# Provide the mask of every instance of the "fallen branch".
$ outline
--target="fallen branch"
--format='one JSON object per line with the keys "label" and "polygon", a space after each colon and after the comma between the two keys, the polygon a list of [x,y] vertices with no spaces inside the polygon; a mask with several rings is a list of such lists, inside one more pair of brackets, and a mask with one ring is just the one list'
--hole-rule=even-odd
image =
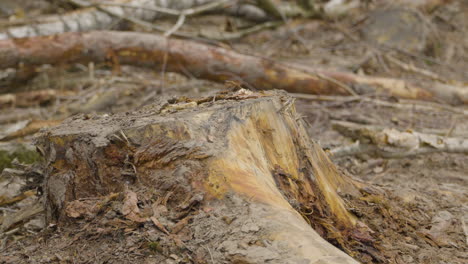
{"label": "fallen branch", "polygon": [[22,137],[33,134],[39,131],[40,129],[54,126],[60,124],[62,120],[34,120],[30,121],[21,121],[16,124],[11,125],[11,129],[7,129],[7,131],[3,133],[0,133],[0,141],[7,141]]}
{"label": "fallen branch", "polygon": [[407,64],[401,61],[393,56],[386,54],[385,57],[386,59],[404,70],[410,72],[419,74],[432,80],[444,83],[448,83],[448,81],[444,79],[440,76],[439,75],[428,70],[419,68],[415,66],[412,64]]}
{"label": "fallen branch", "polygon": [[18,122],[22,120],[39,119],[40,119],[43,113],[41,113],[41,109],[37,108],[18,108],[14,110],[16,111],[10,111],[5,109],[1,111],[0,112],[0,125],[9,124]]}
{"label": "fallen branch", "polygon": [[233,32],[217,32],[215,33],[211,31],[204,32],[202,31],[200,32],[200,36],[211,40],[224,41],[230,40],[239,39],[247,35],[266,29],[273,28],[279,26],[283,24],[283,22],[279,21],[269,21],[263,23],[257,24],[251,27],[240,30]]}
{"label": "fallen branch", "polygon": [[290,95],[295,98],[320,101],[334,101],[343,103],[356,101],[369,103],[381,106],[398,109],[404,110],[417,111],[445,111],[463,115],[468,115],[468,110],[443,104],[439,104],[434,102],[425,102],[421,101],[400,99],[396,102],[392,102],[368,97],[362,96],[335,96],[317,95],[294,93]]}
{"label": "fallen branch", "polygon": [[27,107],[41,105],[46,104],[60,97],[74,95],[76,92],[68,91],[62,91],[50,89],[42,90],[22,92],[14,94],[11,93],[0,95],[0,109],[8,107]]}
{"label": "fallen branch", "polygon": [[468,139],[464,138],[450,137],[421,133],[409,130],[403,132],[395,129],[384,128],[376,126],[364,125],[342,121],[332,121],[333,128],[342,134],[357,141],[352,145],[338,148],[330,151],[335,157],[350,155],[362,154],[364,153],[373,154],[385,158],[400,158],[417,155],[437,152],[458,153],[468,154]]}
{"label": "fallen branch", "polygon": [[0,196],[0,206],[5,206],[13,204],[23,200],[29,197],[36,195],[36,192],[32,190],[28,190],[14,197],[9,198],[7,197]]}
{"label": "fallen branch", "polygon": [[277,0],[276,1],[272,0],[256,0],[257,4],[257,6],[264,10],[266,13],[271,15],[276,18],[281,19],[282,19],[284,15],[278,8],[279,4]]}
{"label": "fallen branch", "polygon": [[[272,16],[276,18],[293,17],[310,17],[320,15],[336,16],[336,7],[340,10],[348,10],[347,4],[340,8],[341,4],[332,8],[328,4],[324,6],[308,1],[298,1],[299,3],[292,1],[282,1],[277,4],[267,0],[258,0],[256,5],[241,3],[237,4],[233,1],[213,0],[170,0],[164,1],[130,0],[95,1],[79,0],[62,0],[80,7],[88,7],[75,11],[69,12],[63,15],[44,16],[34,20],[25,20],[25,25],[10,27],[0,32],[0,39],[18,38],[59,34],[67,32],[83,32],[93,30],[107,29],[115,25],[123,18],[141,25],[165,16],[181,16],[185,9],[185,15],[192,15],[209,10],[215,9],[234,16],[240,16],[252,21],[266,21]],[[442,0],[432,0],[430,7],[441,5]],[[154,25],[153,29],[160,31],[166,31]]]}
{"label": "fallen branch", "polygon": [[[383,92],[396,97],[400,98],[439,102],[444,103],[448,103],[453,105],[464,104],[468,103],[468,89],[464,88],[467,86],[462,87],[439,83],[427,82],[418,82],[400,79],[381,77],[364,76],[342,72],[319,72],[330,78],[334,79],[351,86],[357,86],[355,88],[356,92],[372,94]],[[314,72],[303,66],[293,65],[307,72],[314,73]]]}
{"label": "fallen branch", "polygon": [[[173,9],[151,5],[147,7],[148,2],[137,2],[138,5],[132,5],[115,3],[109,2],[99,3],[83,0],[67,0],[78,6],[83,8],[90,7],[95,7],[97,10],[117,18],[126,20],[139,25],[160,31],[165,31],[164,36],[168,37],[173,34],[182,37],[196,37],[188,35],[187,33],[175,34],[184,23],[187,16],[193,16],[215,9],[219,8],[228,4],[229,0],[219,0],[215,1],[205,0],[206,3],[195,7],[191,7],[181,10]],[[153,20],[146,17],[138,16],[132,13],[128,13],[129,9],[123,10],[127,12],[127,14],[123,14],[117,10],[114,10],[104,7],[111,6],[123,8],[129,8],[135,11],[151,11],[155,13],[154,16],[159,14],[168,15],[177,15],[178,19],[176,23],[172,28],[166,30],[145,21]],[[196,4],[196,2],[186,2],[181,4],[183,5],[190,6]],[[170,2],[166,2],[166,6],[170,6]]]}
{"label": "fallen branch", "polygon": [[[234,6],[226,0],[201,0],[195,1],[181,0],[159,1],[137,0],[115,0],[111,2],[96,3],[92,1],[80,0],[67,0],[77,6],[82,7],[82,9],[61,15],[46,16],[38,18],[34,23],[18,26],[10,27],[0,32],[0,39],[20,38],[58,34],[68,32],[83,32],[93,30],[107,29],[110,28],[123,18],[133,23],[147,27],[151,25],[151,29],[163,32],[167,30],[148,22],[160,18],[170,16],[187,16],[194,15],[227,5],[229,5],[223,10],[228,13],[256,20],[264,20],[268,17],[262,10],[254,6]],[[183,33],[179,36],[186,37]]]}
{"label": "fallen branch", "polygon": [[162,67],[163,57],[167,56],[167,70],[184,74],[189,72],[196,77],[222,82],[233,79],[244,83],[250,87],[264,90],[273,89],[283,89],[289,92],[329,95],[349,95],[350,91],[342,86],[352,87],[356,93],[366,92],[371,93],[383,93],[402,98],[444,102],[455,104],[468,102],[467,91],[455,88],[443,90],[433,90],[431,86],[421,87],[407,81],[395,79],[366,77],[348,73],[311,70],[303,67],[279,63],[269,59],[241,54],[223,48],[210,46],[186,40],[169,39],[153,34],[130,32],[97,31],[84,33],[67,33],[50,37],[37,37],[13,40],[0,40],[0,68],[17,67],[21,65],[26,65],[30,67],[35,65],[50,64],[101,62],[107,62],[157,68]]}

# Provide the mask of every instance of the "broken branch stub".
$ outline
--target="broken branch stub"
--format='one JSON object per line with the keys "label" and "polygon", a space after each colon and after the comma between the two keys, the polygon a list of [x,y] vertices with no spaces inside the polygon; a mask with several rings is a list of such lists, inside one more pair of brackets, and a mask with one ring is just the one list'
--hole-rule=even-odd
{"label": "broken branch stub", "polygon": [[[247,263],[263,263],[267,260],[253,248],[258,246],[243,243],[241,234],[255,239],[270,241],[262,246],[277,263],[296,263],[301,260],[311,263],[357,263],[353,259],[321,238],[319,233],[347,252],[359,256],[351,247],[361,243],[358,238],[367,232],[354,216],[349,213],[339,194],[357,196],[362,185],[339,173],[322,149],[308,138],[303,122],[296,114],[292,99],[279,91],[255,93],[242,89],[233,93],[220,93],[213,97],[196,100],[182,99],[129,114],[105,116],[86,116],[71,118],[61,125],[43,133],[37,143],[44,149],[48,170],[44,185],[48,221],[70,222],[64,209],[75,200],[131,190],[137,194],[149,190],[158,197],[158,204],[168,210],[179,210],[179,223],[168,228],[174,234],[187,226],[195,230],[193,239],[203,239],[209,247],[218,249],[213,256],[220,260],[228,260],[240,254]],[[158,228],[167,231],[156,212],[145,215],[143,209],[137,212],[139,220],[158,223]],[[208,238],[203,236],[207,233],[196,231],[205,228],[217,228]],[[205,213],[210,214],[210,219],[219,224],[203,225],[206,220]],[[235,245],[244,245],[242,249]]]}

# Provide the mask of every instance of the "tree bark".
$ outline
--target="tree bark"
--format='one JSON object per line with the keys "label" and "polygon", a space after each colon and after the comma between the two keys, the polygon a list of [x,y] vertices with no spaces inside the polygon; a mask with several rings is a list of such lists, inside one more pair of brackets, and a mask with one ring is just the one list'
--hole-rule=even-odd
{"label": "tree bark", "polygon": [[[126,201],[124,205],[123,214],[137,222],[153,222],[163,234],[178,232],[185,225],[194,232],[194,239],[203,238],[211,248],[222,248],[212,254],[216,262],[231,261],[241,255],[243,263],[263,263],[269,259],[275,263],[358,263],[321,238],[316,231],[347,252],[359,257],[353,248],[366,242],[369,247],[368,230],[348,210],[338,194],[357,196],[363,185],[341,174],[318,145],[309,139],[305,129],[305,124],[296,114],[293,100],[279,92],[255,93],[242,89],[233,93],[220,93],[215,96],[196,100],[182,99],[147,108],[135,113],[100,117],[86,116],[76,117],[66,121],[60,126],[42,134],[37,143],[46,156],[48,170],[44,187],[48,220],[66,224],[79,215],[74,209],[78,202],[113,193],[125,192]],[[182,223],[165,227],[155,214],[145,214],[136,207],[136,197],[147,196],[148,191],[159,197],[165,197],[169,212],[178,215],[190,208]],[[262,248],[270,253],[267,258],[251,245],[241,249],[236,246],[246,242],[246,234],[271,241]],[[210,212],[212,222],[206,224],[201,212]],[[236,220],[232,223],[216,228],[226,217]],[[202,237],[211,227],[210,237]]]}

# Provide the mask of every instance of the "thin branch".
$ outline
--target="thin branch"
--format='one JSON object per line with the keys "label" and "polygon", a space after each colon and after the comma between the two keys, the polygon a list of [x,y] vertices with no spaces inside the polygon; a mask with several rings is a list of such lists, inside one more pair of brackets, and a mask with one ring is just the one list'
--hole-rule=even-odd
{"label": "thin branch", "polygon": [[291,96],[296,98],[303,99],[311,100],[324,101],[333,101],[346,102],[359,101],[361,100],[361,96],[338,96],[320,95],[316,95],[300,93],[289,93]]}
{"label": "thin branch", "polygon": [[348,38],[353,41],[364,45],[375,52],[382,52],[379,50],[387,50],[396,51],[404,55],[417,59],[430,62],[438,65],[443,66],[455,71],[459,71],[459,70],[448,64],[435,59],[431,57],[418,54],[414,54],[396,47],[391,46],[386,44],[377,44],[379,45],[374,44],[372,45],[368,43],[357,38],[352,34],[344,27],[339,24],[334,24],[329,26],[339,31],[343,34]]}
{"label": "thin branch", "polygon": [[212,2],[193,8],[186,9],[181,11],[178,19],[175,25],[170,29],[166,32],[165,31],[164,36],[168,37],[178,31],[185,21],[187,15],[188,16],[195,15],[201,13],[214,9],[222,5],[226,4],[229,0],[222,0],[220,1]]}
{"label": "thin branch", "polygon": [[[90,7],[107,6],[112,6],[130,8],[143,10],[152,11],[157,13],[161,13],[174,16],[179,16],[181,13],[181,11],[173,9],[161,7],[153,6],[150,7],[146,6],[138,6],[130,4],[121,3],[103,2],[90,2],[88,6]],[[80,5],[86,4],[86,1],[75,0],[71,0],[69,1],[76,3],[74,4],[78,4],[78,2],[81,2]]]}
{"label": "thin branch", "polygon": [[284,16],[280,10],[278,8],[275,3],[274,3],[270,0],[256,0],[257,4],[257,6],[263,10],[267,13],[271,15],[276,18],[284,18]]}
{"label": "thin branch", "polygon": [[254,25],[254,26],[235,32],[224,32],[219,35],[220,36],[215,36],[211,34],[204,33],[200,33],[200,36],[207,38],[216,40],[220,41],[224,41],[238,39],[250,34],[260,31],[264,29],[273,28],[283,24],[283,22],[279,21],[270,21],[263,23]]}
{"label": "thin branch", "polygon": [[333,83],[342,88],[346,91],[351,95],[354,96],[358,96],[358,94],[349,86],[331,77],[329,77],[319,73],[315,73],[315,75],[316,75],[320,78]]}
{"label": "thin branch", "polygon": [[404,70],[422,75],[422,76],[430,78],[430,79],[444,83],[449,83],[444,79],[437,74],[432,72],[431,71],[419,68],[411,64],[407,64],[392,56],[386,53],[385,57],[387,60],[396,65]]}
{"label": "thin branch", "polygon": [[175,33],[177,31],[178,31],[185,21],[186,16],[182,14],[183,15],[180,15],[175,25],[167,31],[164,34],[165,37],[168,37]]}
{"label": "thin branch", "polygon": [[390,102],[364,96],[337,96],[315,95],[299,93],[290,93],[290,95],[296,98],[304,99],[308,100],[327,101],[335,101],[344,102],[361,101],[383,106],[388,107],[406,110],[431,111],[445,111],[459,114],[464,115],[468,115],[468,110],[461,108],[453,107],[448,105],[431,102],[426,102],[417,100],[399,99],[398,102]]}
{"label": "thin branch", "polygon": [[[212,2],[195,7],[182,10],[179,10],[162,7],[154,6],[146,7],[148,6],[138,6],[130,4],[121,3],[103,2],[89,2],[87,7],[109,6],[113,6],[129,8],[151,11],[158,13],[161,13],[174,16],[179,16],[183,15],[188,16],[196,15],[210,10],[214,9],[230,2],[229,0],[222,0],[218,1]],[[82,5],[87,3],[87,1],[79,0],[69,0],[77,4],[79,3]]]}
{"label": "thin branch", "polygon": [[[140,19],[128,16],[126,16],[113,12],[104,8],[100,6],[99,6],[94,7],[100,11],[101,11],[110,15],[130,22],[144,27],[148,29],[155,30],[161,32],[167,32],[167,30],[161,27],[157,26],[153,24]],[[186,38],[200,40],[207,42],[213,42],[187,33],[178,32],[174,32],[170,35]],[[74,4],[81,7],[92,7],[93,5],[85,1],[79,0],[67,0]]]}
{"label": "thin branch", "polygon": [[180,14],[183,14],[187,16],[196,15],[204,12],[209,11],[228,3],[232,1],[229,0],[219,0],[221,1],[212,2],[202,5],[196,7],[183,10]]}

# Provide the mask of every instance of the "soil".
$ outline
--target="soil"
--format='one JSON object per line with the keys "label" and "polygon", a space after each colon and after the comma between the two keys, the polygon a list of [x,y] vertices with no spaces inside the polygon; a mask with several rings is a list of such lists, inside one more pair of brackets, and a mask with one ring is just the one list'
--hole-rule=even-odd
{"label": "soil", "polygon": [[[407,263],[468,263],[468,156],[463,154],[435,153],[398,159],[387,159],[366,155],[333,158],[335,162],[344,173],[379,187],[389,200],[374,199],[371,192],[366,199],[355,200],[351,197],[343,197],[352,206],[354,214],[378,234],[383,259],[361,258],[360,262]],[[281,252],[263,252],[262,241],[252,241],[250,235],[259,228],[253,218],[250,225],[237,226],[235,219],[245,217],[238,211],[215,206],[195,207],[198,213],[189,219],[177,238],[165,235],[151,223],[138,223],[119,216],[124,197],[109,197],[102,209],[66,225],[45,225],[39,216],[17,230],[1,237],[0,263],[212,263],[227,251],[262,255],[265,263],[274,263],[275,255]],[[406,71],[384,59],[385,54],[391,54],[405,62],[438,74],[448,82],[468,83],[468,4],[463,1],[453,1],[430,15],[421,13],[427,28],[424,47],[412,46],[407,52],[401,44],[398,49],[372,48],[372,42],[365,33],[369,26],[365,19],[376,7],[371,8],[337,21],[299,20],[273,30],[266,30],[226,44],[231,48],[244,53],[257,54],[277,60],[318,68],[336,69],[370,75],[413,79],[423,82],[435,81],[420,74]],[[24,91],[47,88],[75,91],[75,95],[64,97],[40,106],[31,107],[45,109],[41,112],[30,112],[36,118],[60,119],[82,112],[90,118],[108,113],[123,113],[180,96],[199,97],[226,89],[226,85],[195,79],[177,74],[123,66],[119,77],[103,65],[96,65],[93,77],[79,66],[56,73],[47,68],[34,80],[20,88]],[[468,138],[468,115],[441,109],[425,110],[397,108],[397,99],[383,95],[369,94],[364,96],[395,102],[395,106],[381,106],[368,101],[316,100],[296,99],[297,110],[309,124],[309,135],[327,149],[354,143],[333,129],[331,123],[334,119],[387,127]],[[189,19],[181,30],[191,30],[202,25],[206,28],[241,24],[237,19],[213,15]],[[182,210],[168,202],[159,206],[166,222],[181,221]],[[236,233],[246,243],[256,243],[257,250],[249,253],[241,244],[223,243],[223,236]],[[154,202],[154,189],[149,188],[138,191],[141,204]],[[13,206],[13,211],[35,202],[36,197],[32,196]],[[168,201],[185,200],[189,195],[182,190]],[[211,248],[204,244],[205,239],[215,239],[220,246]],[[232,208],[243,207],[242,201],[232,198]],[[25,109],[1,109],[1,115]],[[244,263],[242,259],[227,259],[226,263]],[[42,177],[37,172],[33,177]]]}

